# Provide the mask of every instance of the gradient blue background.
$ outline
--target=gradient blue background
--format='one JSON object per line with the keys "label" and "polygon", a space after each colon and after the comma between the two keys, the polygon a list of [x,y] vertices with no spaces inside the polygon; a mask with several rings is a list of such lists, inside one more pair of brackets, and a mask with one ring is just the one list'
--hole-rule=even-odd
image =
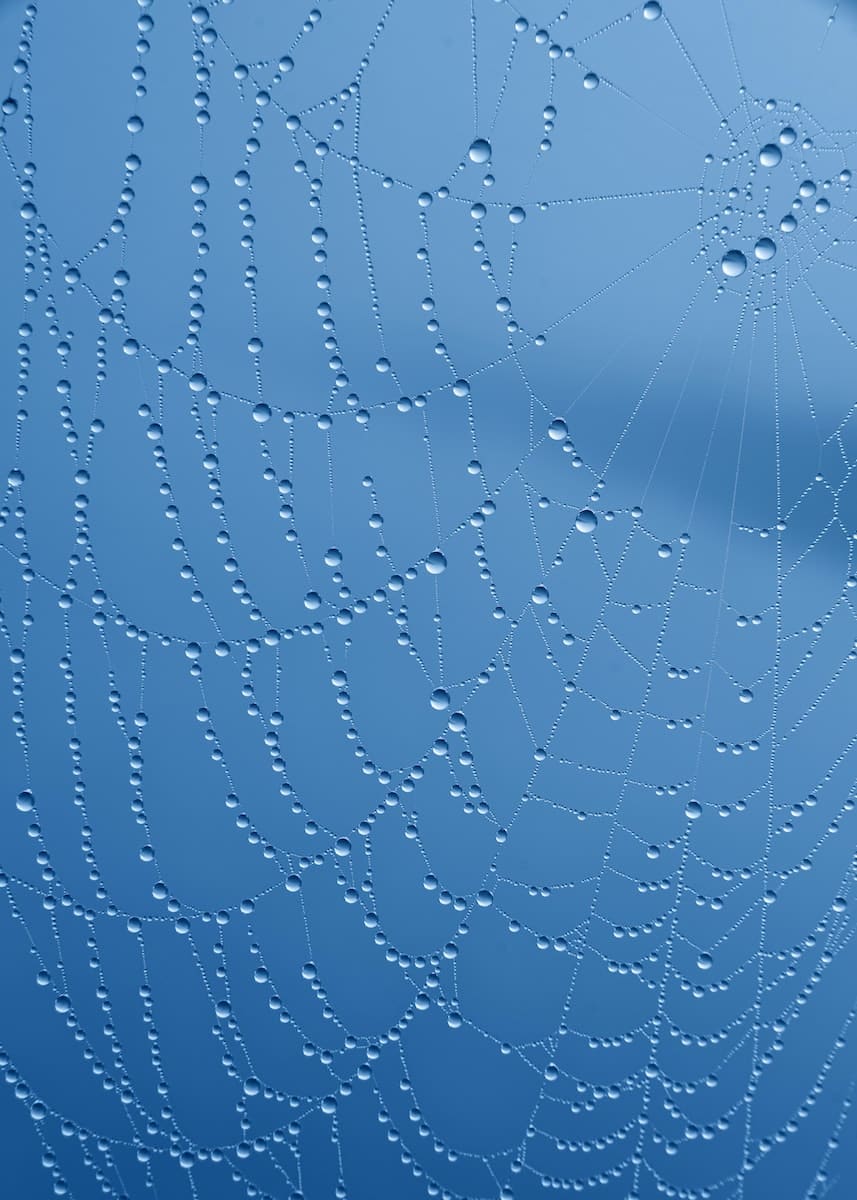
{"label": "gradient blue background", "polygon": [[[2,2],[0,36],[9,70],[0,170],[3,505],[0,509],[1,1059],[3,1194],[27,1197],[527,1200],[553,1190],[623,1200],[848,1200],[857,1190],[854,1108],[855,582],[855,144],[857,13],[853,5],[791,0],[663,0],[661,12],[608,0],[513,5],[492,0],[321,0],[313,11],[280,0]],[[747,271],[727,278],[720,262],[730,249],[745,254]],[[777,167],[758,162],[765,144],[783,145]],[[777,242],[772,260],[753,256],[761,236]]]}

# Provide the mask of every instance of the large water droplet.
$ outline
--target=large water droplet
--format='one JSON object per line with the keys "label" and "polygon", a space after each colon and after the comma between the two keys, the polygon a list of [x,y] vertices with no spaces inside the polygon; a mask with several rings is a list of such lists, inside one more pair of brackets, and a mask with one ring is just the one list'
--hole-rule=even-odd
{"label": "large water droplet", "polygon": [[760,261],[768,261],[774,257],[777,249],[776,244],[771,238],[763,237],[756,242],[754,249],[755,257]]}
{"label": "large water droplet", "polygon": [[721,261],[721,268],[723,273],[726,277],[733,278],[740,276],[746,271],[747,265],[747,261],[745,255],[739,250],[734,249],[727,252],[723,257]]}
{"label": "large water droplet", "polygon": [[782,151],[776,144],[768,143],[760,149],[758,157],[759,164],[767,168],[772,168],[777,166],[782,160]]}
{"label": "large water droplet", "polygon": [[435,550],[429,554],[425,564],[427,572],[434,575],[438,575],[444,572],[447,566],[447,561],[441,550]]}
{"label": "large water droplet", "polygon": [[597,518],[594,512],[588,509],[584,509],[579,512],[575,522],[575,526],[578,532],[587,534],[593,532],[597,526]]}
{"label": "large water droplet", "polygon": [[479,164],[483,164],[489,161],[492,151],[490,143],[486,139],[480,138],[476,138],[471,144],[468,151],[468,156],[473,163]]}

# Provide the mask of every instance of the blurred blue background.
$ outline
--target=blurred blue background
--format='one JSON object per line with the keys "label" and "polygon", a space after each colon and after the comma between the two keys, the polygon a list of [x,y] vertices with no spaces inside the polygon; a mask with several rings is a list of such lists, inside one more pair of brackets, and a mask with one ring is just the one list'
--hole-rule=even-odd
{"label": "blurred blue background", "polygon": [[625,1200],[845,1200],[856,1193],[854,877],[857,439],[855,428],[855,6],[830,0],[615,1],[322,0],[310,11],[291,0],[2,2],[0,24],[9,84],[2,110],[1,450],[0,929],[0,1121],[7,1192],[23,1197],[527,1200],[551,1191]]}

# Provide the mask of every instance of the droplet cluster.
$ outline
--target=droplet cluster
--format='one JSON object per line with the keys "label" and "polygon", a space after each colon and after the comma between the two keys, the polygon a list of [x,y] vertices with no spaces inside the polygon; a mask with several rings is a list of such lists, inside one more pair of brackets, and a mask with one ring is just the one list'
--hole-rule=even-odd
{"label": "droplet cluster", "polygon": [[[852,388],[857,241],[849,155],[857,139],[829,101],[837,32],[819,6],[805,98],[755,96],[760,50],[736,4],[577,2],[549,16],[539,4],[321,0],[303,13],[271,0],[0,6],[13,72],[0,113],[8,268],[3,295],[0,538],[0,946],[0,1102],[9,1193],[28,1197],[530,1200],[548,1191],[637,1200],[846,1200],[855,1179],[854,939],[857,649],[857,433]],[[809,20],[803,0],[758,0],[752,12],[799,46]]]}

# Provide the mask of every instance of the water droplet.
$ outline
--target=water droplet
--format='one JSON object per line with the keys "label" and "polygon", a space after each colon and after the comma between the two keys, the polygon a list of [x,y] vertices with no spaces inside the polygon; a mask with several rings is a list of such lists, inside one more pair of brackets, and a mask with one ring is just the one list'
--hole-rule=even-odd
{"label": "water droplet", "polygon": [[584,76],[583,83],[583,87],[587,90],[594,90],[600,85],[600,77],[595,72],[589,72]]}
{"label": "water droplet", "polygon": [[775,256],[777,249],[776,244],[770,237],[763,237],[758,240],[755,245],[754,250],[755,257],[760,261],[767,261],[771,259]]}
{"label": "water droplet", "polygon": [[579,512],[575,522],[575,526],[578,532],[586,534],[593,532],[597,526],[597,518],[594,512],[588,509],[584,509]]}
{"label": "water droplet", "polygon": [[758,156],[758,160],[761,165],[767,168],[772,168],[777,166],[782,160],[782,151],[775,143],[768,143],[761,148]]}
{"label": "water droplet", "polygon": [[729,278],[734,278],[740,276],[746,271],[747,265],[747,261],[745,255],[739,250],[734,249],[727,252],[723,257],[721,261],[721,268],[724,275]]}
{"label": "water droplet", "polygon": [[489,161],[493,149],[487,139],[477,138],[471,144],[468,151],[468,156],[473,163],[478,164],[483,164]]}
{"label": "water droplet", "polygon": [[509,221],[513,224],[520,224],[525,220],[526,214],[524,209],[520,206],[516,206],[511,208],[508,215]]}
{"label": "water droplet", "polygon": [[541,605],[546,604],[550,598],[548,589],[544,585],[539,585],[532,591],[532,601],[534,604]]}
{"label": "water droplet", "polygon": [[568,433],[568,428],[566,422],[561,418],[556,418],[551,423],[548,429],[548,434],[551,439],[557,441],[564,440]]}
{"label": "water droplet", "polygon": [[797,220],[793,214],[788,214],[782,218],[779,228],[781,232],[789,233],[794,231],[797,226]]}
{"label": "water droplet", "polygon": [[644,4],[642,12],[643,18],[647,20],[652,21],[659,19],[662,14],[662,5],[655,0],[649,0]]}
{"label": "water droplet", "polygon": [[450,697],[447,691],[443,689],[436,689],[432,694],[430,699],[431,707],[437,711],[442,711],[449,707],[450,701]]}
{"label": "water droplet", "polygon": [[795,131],[791,126],[786,126],[781,131],[778,138],[780,144],[785,146],[792,145],[795,141],[797,136]]}
{"label": "water droplet", "polygon": [[447,561],[441,550],[435,550],[428,555],[425,566],[428,573],[434,575],[438,575],[444,572],[447,566]]}

